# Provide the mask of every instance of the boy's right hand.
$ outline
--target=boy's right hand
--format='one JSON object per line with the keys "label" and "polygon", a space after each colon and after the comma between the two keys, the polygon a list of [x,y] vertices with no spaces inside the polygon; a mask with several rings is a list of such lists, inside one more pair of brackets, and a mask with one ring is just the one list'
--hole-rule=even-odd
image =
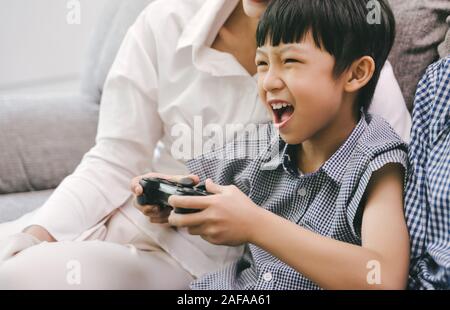
{"label": "boy's right hand", "polygon": [[131,190],[135,196],[134,199],[133,205],[145,215],[150,218],[150,222],[155,223],[161,224],[168,223],[168,218],[172,209],[167,207],[168,208],[162,208],[156,205],[140,205],[137,201],[137,197],[143,194],[143,189],[139,182],[142,178],[159,178],[168,180],[174,182],[178,182],[182,179],[187,177],[192,179],[196,185],[199,181],[199,177],[194,175],[185,176],[175,175],[168,175],[156,173],[149,173],[144,175],[133,178],[131,185]]}

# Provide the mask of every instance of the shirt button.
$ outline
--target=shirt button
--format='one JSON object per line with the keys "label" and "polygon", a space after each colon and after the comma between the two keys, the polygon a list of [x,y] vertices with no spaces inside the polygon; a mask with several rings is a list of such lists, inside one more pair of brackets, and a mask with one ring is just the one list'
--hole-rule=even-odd
{"label": "shirt button", "polygon": [[307,192],[305,188],[300,188],[299,190],[298,188],[298,193],[301,197],[305,197],[307,194]]}
{"label": "shirt button", "polygon": [[273,277],[271,272],[268,272],[264,274],[263,277],[264,281],[269,282],[271,281]]}

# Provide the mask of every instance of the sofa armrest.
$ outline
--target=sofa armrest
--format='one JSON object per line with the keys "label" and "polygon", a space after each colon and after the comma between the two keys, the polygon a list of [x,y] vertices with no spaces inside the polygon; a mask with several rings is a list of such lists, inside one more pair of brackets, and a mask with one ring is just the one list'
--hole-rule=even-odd
{"label": "sofa armrest", "polygon": [[35,97],[0,97],[0,194],[50,189],[56,187],[62,180],[66,176],[74,170],[82,158],[83,154],[93,146],[96,132],[99,106],[86,96],[49,96]]}

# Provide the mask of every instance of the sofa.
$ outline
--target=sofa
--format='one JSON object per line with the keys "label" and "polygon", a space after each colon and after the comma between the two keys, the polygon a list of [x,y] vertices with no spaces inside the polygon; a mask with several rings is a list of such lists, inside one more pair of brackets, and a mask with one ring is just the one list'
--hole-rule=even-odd
{"label": "sofa", "polygon": [[[137,16],[152,0],[108,0],[92,36],[89,49],[86,54],[81,86],[79,94],[67,96],[62,95],[18,96],[0,97],[0,223],[13,220],[41,206],[60,182],[76,168],[83,156],[94,144],[103,85],[110,67],[126,32]],[[414,94],[417,83],[427,66],[439,58],[439,51],[443,57],[450,49],[450,32],[448,32],[450,20],[450,0],[390,0],[397,22],[397,38],[390,58],[409,109],[412,110]]]}

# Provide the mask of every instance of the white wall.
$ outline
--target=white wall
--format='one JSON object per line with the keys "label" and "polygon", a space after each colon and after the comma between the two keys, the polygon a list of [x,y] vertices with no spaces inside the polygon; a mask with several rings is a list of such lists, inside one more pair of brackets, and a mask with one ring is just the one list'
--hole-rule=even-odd
{"label": "white wall", "polygon": [[0,95],[43,92],[77,91],[79,84],[79,78],[83,65],[85,52],[91,33],[95,26],[97,18],[101,13],[103,6],[107,0],[77,0],[80,4],[80,24],[69,24],[68,19],[75,11],[67,6],[73,0],[0,0]]}

